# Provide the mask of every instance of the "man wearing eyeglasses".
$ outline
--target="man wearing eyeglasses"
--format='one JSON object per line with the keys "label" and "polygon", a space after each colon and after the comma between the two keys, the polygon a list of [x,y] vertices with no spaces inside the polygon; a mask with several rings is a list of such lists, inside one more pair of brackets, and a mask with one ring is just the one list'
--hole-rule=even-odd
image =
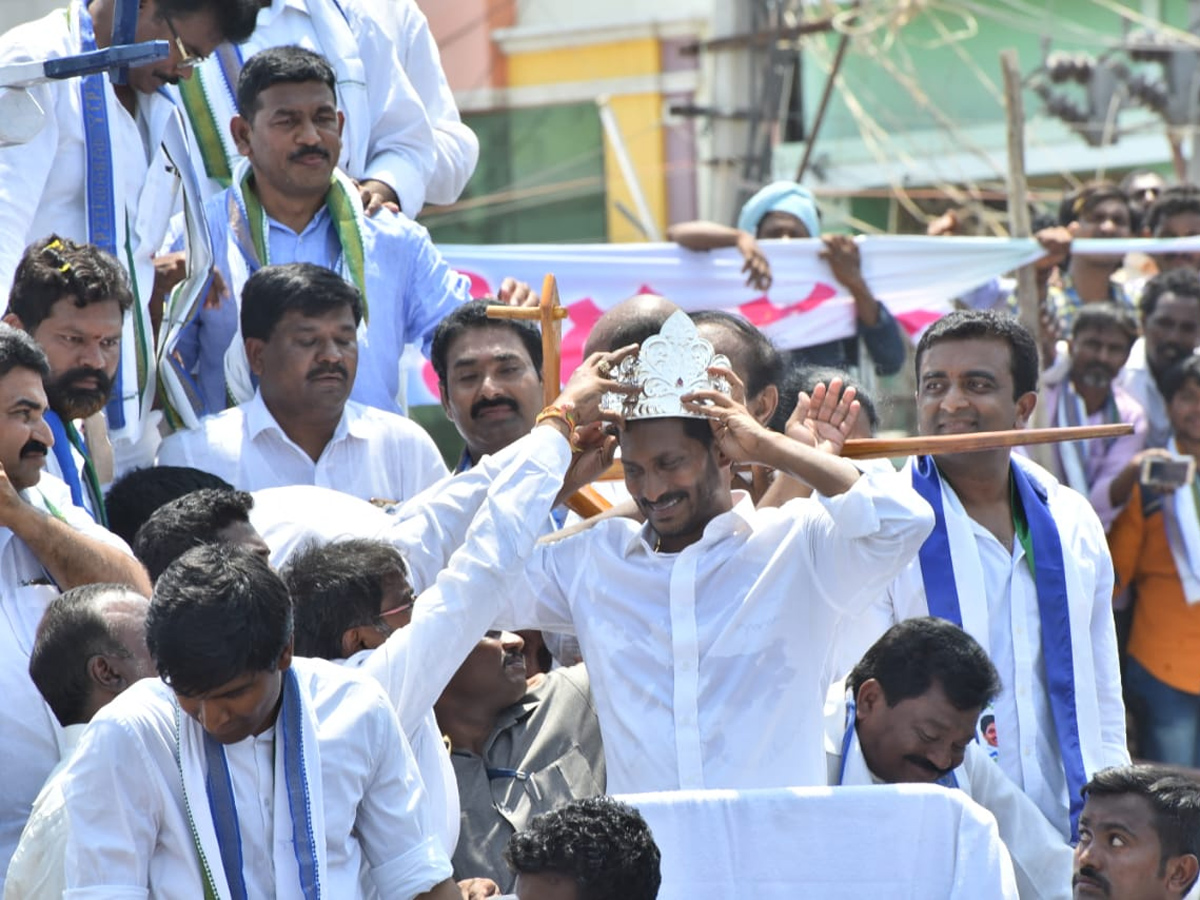
{"label": "man wearing eyeglasses", "polygon": [[[126,84],[115,84],[103,74],[36,85],[29,91],[46,113],[46,126],[28,143],[0,149],[0,285],[10,285],[23,249],[34,240],[52,233],[77,242],[95,244],[119,259],[130,275],[137,301],[124,324],[113,396],[106,408],[118,472],[152,460],[158,430],[147,425],[159,415],[151,412],[155,394],[155,298],[161,298],[167,266],[153,258],[164,240],[171,217],[184,203],[201,202],[199,185],[189,161],[184,124],[177,108],[162,89],[188,77],[192,66],[224,41],[244,41],[255,25],[257,0],[140,0],[134,41],[166,40],[172,45],[167,58],[129,70]],[[111,45],[118,0],[72,0],[69,6],[0,35],[0,65],[70,56]]]}

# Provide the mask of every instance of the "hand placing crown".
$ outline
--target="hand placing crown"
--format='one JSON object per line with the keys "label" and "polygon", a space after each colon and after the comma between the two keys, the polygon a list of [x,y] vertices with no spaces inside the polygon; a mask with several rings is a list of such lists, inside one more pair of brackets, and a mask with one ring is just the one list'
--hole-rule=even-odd
{"label": "hand placing crown", "polygon": [[729,360],[723,355],[715,353],[712,344],[701,336],[689,316],[682,311],[676,311],[666,320],[658,334],[645,340],[636,356],[627,356],[610,372],[613,380],[638,390],[632,394],[606,393],[600,403],[604,410],[622,415],[627,420],[673,417],[705,418],[702,414],[684,408],[681,397],[700,391],[713,390],[728,394],[730,389],[727,379],[709,372],[710,367],[730,368]]}

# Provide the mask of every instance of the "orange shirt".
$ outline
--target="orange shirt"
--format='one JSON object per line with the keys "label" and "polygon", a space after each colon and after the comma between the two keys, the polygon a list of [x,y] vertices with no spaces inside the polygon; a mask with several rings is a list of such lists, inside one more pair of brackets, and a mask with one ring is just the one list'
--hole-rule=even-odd
{"label": "orange shirt", "polygon": [[1147,516],[1143,511],[1141,489],[1139,484],[1109,532],[1109,542],[1119,590],[1122,586],[1133,585],[1136,591],[1128,653],[1157,679],[1176,689],[1200,695],[1200,605],[1187,605],[1180,579],[1168,543],[1161,504],[1155,505]]}

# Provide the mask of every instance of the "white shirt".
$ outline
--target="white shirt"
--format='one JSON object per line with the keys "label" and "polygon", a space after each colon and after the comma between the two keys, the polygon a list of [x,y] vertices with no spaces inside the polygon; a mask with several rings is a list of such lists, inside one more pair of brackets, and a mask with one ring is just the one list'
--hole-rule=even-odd
{"label": "white shirt", "polygon": [[[426,199],[426,183],[433,174],[436,153],[432,130],[424,106],[402,68],[390,35],[383,29],[372,3],[358,0],[277,0],[259,11],[254,32],[238,49],[246,62],[257,52],[271,47],[298,45],[328,58],[338,75],[338,108],[346,115],[339,166],[352,178],[381,180],[396,191],[403,212],[415,219]],[[205,63],[206,88],[227,90],[215,59]],[[219,119],[232,112],[232,96],[217,97],[212,110]],[[232,154],[231,165],[239,158],[227,139],[228,120],[216,122]],[[198,148],[192,154],[197,171],[205,171]],[[213,194],[222,189],[216,181],[209,182]]]}
{"label": "white shirt", "polygon": [[[0,775],[0,872],[5,872],[36,797],[61,755],[62,730],[28,674],[28,669],[37,627],[47,606],[60,593],[28,546],[6,528],[0,528],[0,643]],[[22,493],[29,502],[46,512],[51,504],[73,528],[90,537],[129,553],[128,547],[119,538],[97,525],[85,510],[73,505],[66,484],[43,472],[38,485]]]}
{"label": "white shirt", "polygon": [[257,392],[248,403],[202,419],[199,428],[178,432],[162,442],[156,463],[193,467],[218,475],[239,489],[253,491],[271,487],[304,484],[333,488],[366,500],[378,498],[402,502],[445,475],[446,470],[437,447],[424,429],[404,417],[348,401],[335,433],[316,462],[286,435]]}
{"label": "white shirt", "polygon": [[[176,708],[171,690],[158,679],[146,679],[128,689],[95,716],[64,775],[69,827],[67,878],[69,898],[147,898],[190,900],[201,896],[202,884],[196,848],[183,801],[175,724]],[[308,693],[316,720],[326,849],[326,896],[338,899],[364,897],[359,870],[366,865],[381,897],[411,898],[450,876],[449,861],[422,827],[424,795],[411,755],[387,698],[375,682],[320,660],[293,659],[301,690]],[[228,752],[243,848],[251,831],[261,829],[261,810],[252,807],[263,791],[259,743],[247,738],[243,746]],[[296,877],[272,879],[262,870],[253,876],[266,885],[264,896],[292,900],[299,886]],[[261,849],[264,834],[249,839]]]}
{"label": "white shirt", "polygon": [[[1010,552],[984,527],[969,519],[982,564],[987,614],[987,634],[974,634],[965,615],[967,630],[987,648],[1001,678],[1002,690],[994,703],[1002,771],[1033,800],[1041,812],[1065,835],[1069,834],[1067,784],[1051,709],[1042,646],[1042,636],[1036,585],[1020,542],[1015,538]],[[1093,685],[1077,684],[1077,690],[1095,690],[1100,712],[1101,734],[1080,734],[1106,765],[1128,764],[1124,711],[1111,606],[1114,575],[1103,528],[1087,500],[1030,463],[1021,462],[1024,470],[1047,489],[1049,509],[1059,529],[1064,555],[1070,555],[1084,583],[1084,596],[1070,598],[1085,607],[1070,617],[1090,624],[1073,647],[1073,654],[1092,661]],[[856,660],[891,624],[912,617],[929,615],[919,561],[915,557],[889,587],[885,598],[852,624],[843,637],[842,660],[857,652]],[[946,479],[940,481],[948,515],[967,517],[961,502]]]}
{"label": "white shirt", "polygon": [[[963,763],[953,772],[960,790],[995,816],[1001,838],[1009,850],[1022,900],[1070,900],[1073,868],[1073,851],[1055,828],[977,743],[967,745]],[[862,786],[884,783],[867,766],[856,731],[850,738],[849,758],[843,761],[841,754],[847,721],[844,681],[831,686],[826,711],[825,743],[830,786]]]}
{"label": "white shirt", "polygon": [[433,132],[437,150],[436,169],[427,184],[426,201],[432,204],[450,204],[458,199],[475,169],[479,155],[479,142],[474,133],[463,123],[442,66],[438,49],[426,17],[414,0],[382,0],[377,16],[380,24],[393,40],[401,65],[425,107]]}
{"label": "white shirt", "polygon": [[1148,421],[1148,429],[1146,437],[1146,447],[1165,447],[1172,433],[1165,402],[1146,359],[1145,338],[1140,336],[1133,345],[1128,360],[1118,375],[1116,383],[1125,389],[1142,406]]}
{"label": "white shirt", "polygon": [[86,728],[86,724],[74,724],[61,729],[61,757],[35,800],[31,814],[21,834],[20,842],[9,865],[3,892],[4,900],[60,900],[65,889],[65,861],[68,827],[60,773],[65,766]]}
{"label": "white shirt", "polygon": [[527,569],[531,589],[505,596],[501,627],[563,630],[577,635],[590,673],[606,754],[609,791],[614,793],[703,788],[746,788],[817,785],[825,783],[825,762],[818,737],[822,732],[823,672],[837,619],[865,607],[921,545],[934,521],[928,506],[896,473],[870,473],[838,497],[795,500],[778,509],[755,509],[747,495],[735,493],[735,508],[710,520],[700,540],[677,554],[654,553],[647,529],[629,520],[609,519],[586,532],[536,548]]}

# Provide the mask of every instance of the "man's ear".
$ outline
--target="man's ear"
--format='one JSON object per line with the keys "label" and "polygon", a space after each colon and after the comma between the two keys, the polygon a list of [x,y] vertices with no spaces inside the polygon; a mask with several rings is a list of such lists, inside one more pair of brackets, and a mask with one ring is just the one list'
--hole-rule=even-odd
{"label": "man's ear", "polygon": [[341,640],[342,659],[348,659],[358,652],[365,649],[370,649],[370,647],[363,637],[363,632],[364,628],[369,628],[372,626],[355,626],[344,631]]}
{"label": "man's ear", "polygon": [[856,699],[858,715],[869,714],[885,706],[886,700],[882,687],[876,679],[871,678],[864,681],[859,687]]}
{"label": "man's ear", "polygon": [[766,426],[773,416],[778,406],[779,398],[779,388],[773,384],[769,384],[756,396],[753,402],[749,404],[749,411],[760,424]]}
{"label": "man's ear", "polygon": [[1180,896],[1184,896],[1200,876],[1200,862],[1194,854],[1184,854],[1179,856],[1169,858],[1166,862],[1166,885],[1170,891],[1178,891]]}
{"label": "man's ear", "polygon": [[263,366],[262,359],[266,342],[258,338],[244,338],[244,345],[247,358],[251,371],[255,376],[261,378]]}
{"label": "man's ear", "polygon": [[1020,397],[1017,401],[1017,427],[1026,427],[1030,420],[1037,402],[1038,396],[1037,391],[1030,391]]}
{"label": "man's ear", "polygon": [[3,322],[16,330],[24,331],[25,329],[21,319],[18,315],[12,312],[6,312],[3,316]]}
{"label": "man's ear", "polygon": [[231,135],[238,151],[244,156],[251,157],[249,139],[251,127],[250,122],[240,115],[236,115],[231,119],[229,127]]}
{"label": "man's ear", "polygon": [[446,385],[440,378],[438,382],[439,397],[444,413],[449,420],[453,421]]}
{"label": "man's ear", "polygon": [[277,670],[282,672],[290,667],[293,658],[294,644],[294,638],[291,638],[282,652],[277,665]]}
{"label": "man's ear", "polygon": [[117,672],[110,662],[108,657],[102,654],[98,654],[89,658],[87,662],[87,671],[92,682],[103,689],[116,695],[128,687],[128,683],[124,677]]}

